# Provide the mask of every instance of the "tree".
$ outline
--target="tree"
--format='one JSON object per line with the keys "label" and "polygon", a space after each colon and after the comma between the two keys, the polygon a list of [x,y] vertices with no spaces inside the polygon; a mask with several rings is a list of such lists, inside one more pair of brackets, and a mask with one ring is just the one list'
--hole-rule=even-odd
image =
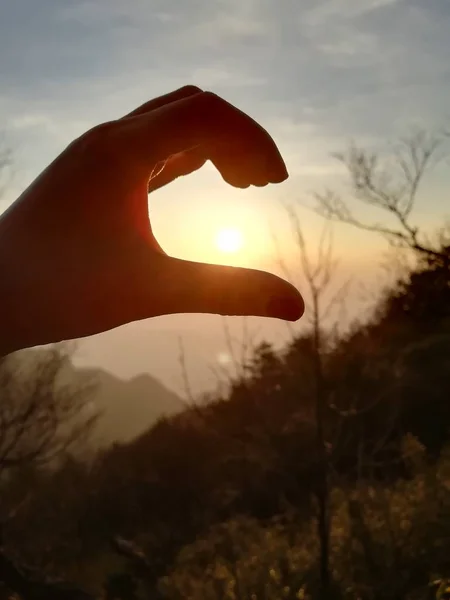
{"label": "tree", "polygon": [[[309,327],[309,352],[312,366],[311,379],[313,384],[312,397],[314,412],[316,456],[316,477],[315,492],[318,508],[319,565],[322,598],[330,598],[332,584],[330,568],[330,494],[329,490],[330,460],[330,451],[334,444],[329,440],[329,395],[324,361],[328,350],[329,333],[326,328],[326,323],[334,309],[342,303],[341,299],[348,286],[347,281],[336,290],[334,285],[337,263],[333,255],[333,240],[331,227],[324,227],[318,244],[317,257],[312,259],[302,230],[297,212],[288,206],[287,211],[300,257],[301,272],[305,281],[305,291],[308,296],[306,317]],[[306,342],[297,338],[293,343],[287,355],[288,360],[294,356],[299,348],[299,342]],[[279,256],[280,265],[286,277],[291,280],[289,270]]]}
{"label": "tree", "polygon": [[37,351],[15,354],[0,359],[0,476],[5,477],[6,473],[19,468],[48,465],[73,449],[88,437],[98,415],[91,409],[90,396],[93,390],[93,383],[85,383],[74,387],[63,382],[63,374],[70,360],[70,353],[60,348],[56,347],[46,351]]}
{"label": "tree", "polygon": [[327,219],[351,225],[364,230],[377,233],[387,238],[391,244],[413,250],[422,255],[433,257],[441,257],[442,235],[436,244],[430,241],[421,229],[413,224],[411,218],[424,177],[445,155],[444,146],[447,136],[443,135],[431,135],[422,130],[401,140],[384,162],[378,154],[352,144],[345,152],[337,153],[333,155],[346,169],[349,179],[353,199],[369,207],[379,210],[388,220],[387,224],[365,220],[354,213],[347,200],[343,200],[340,194],[330,189],[314,194],[316,212]]}

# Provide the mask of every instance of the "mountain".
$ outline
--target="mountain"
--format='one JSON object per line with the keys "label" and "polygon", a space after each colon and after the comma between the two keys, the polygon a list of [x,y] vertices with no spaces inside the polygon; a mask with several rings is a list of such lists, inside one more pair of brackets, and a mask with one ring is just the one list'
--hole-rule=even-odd
{"label": "mountain", "polygon": [[[163,385],[158,379],[147,373],[128,379],[122,379],[101,368],[75,366],[71,359],[61,361],[55,382],[56,389],[60,386],[83,387],[92,385],[92,390],[89,394],[90,409],[101,412],[91,438],[94,446],[101,447],[108,446],[115,442],[126,442],[143,433],[162,415],[171,415],[182,410],[184,406],[182,399],[175,393]],[[26,379],[29,366],[40,364],[52,359],[52,351],[47,348],[23,350],[9,357],[16,361],[22,380]]]}
{"label": "mountain", "polygon": [[102,412],[94,432],[93,441],[102,446],[109,445],[114,442],[123,442],[131,440],[144,432],[161,416],[173,414],[183,409],[183,401],[175,393],[169,390],[155,378],[148,374],[144,374],[128,380],[121,379],[108,372],[101,369],[77,369],[73,368],[74,382],[86,380],[93,381],[95,388],[91,400],[95,408]]}

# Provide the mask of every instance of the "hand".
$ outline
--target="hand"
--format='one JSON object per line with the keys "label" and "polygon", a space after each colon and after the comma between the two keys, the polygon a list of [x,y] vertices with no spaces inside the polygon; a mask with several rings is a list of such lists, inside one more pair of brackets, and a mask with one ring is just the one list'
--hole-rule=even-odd
{"label": "hand", "polygon": [[236,187],[260,186],[284,181],[288,176],[283,160],[269,134],[252,119],[214,94],[189,86],[149,102],[122,118],[95,127],[77,139],[47,168],[0,218],[0,276],[3,283],[1,305],[2,333],[8,351],[96,334],[130,322],[160,315],[178,313],[215,313],[225,315],[249,315],[275,317],[293,321],[301,317],[304,307],[301,296],[293,286],[271,274],[255,270],[195,263],[170,257],[160,247],[153,234],[148,214],[147,193],[199,168],[208,160],[212,161],[226,182]]}

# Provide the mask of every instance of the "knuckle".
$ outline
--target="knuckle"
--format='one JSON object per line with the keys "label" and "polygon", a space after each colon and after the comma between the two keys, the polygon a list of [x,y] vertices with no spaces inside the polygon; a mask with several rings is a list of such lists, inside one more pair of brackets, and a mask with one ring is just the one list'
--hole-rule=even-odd
{"label": "knuckle", "polygon": [[191,84],[187,84],[189,85],[184,86],[181,88],[181,92],[187,95],[192,95],[197,93],[201,93],[202,91],[199,87]]}
{"label": "knuckle", "polygon": [[106,151],[110,151],[114,145],[112,142],[117,126],[115,121],[109,121],[93,127],[80,136],[74,143],[81,151],[93,152],[100,156],[104,154]]}
{"label": "knuckle", "polygon": [[203,92],[203,97],[206,102],[209,103],[215,104],[222,100],[221,99],[216,93],[210,91],[207,91]]}
{"label": "knuckle", "polygon": [[217,114],[218,112],[223,113],[224,109],[226,112],[227,103],[219,96],[215,93],[210,91],[205,91],[202,95],[202,100],[204,105],[204,109],[209,112]]}
{"label": "knuckle", "polygon": [[96,144],[100,144],[106,142],[110,138],[112,133],[115,128],[115,121],[110,121],[95,126],[87,131],[82,137],[86,141],[90,143]]}

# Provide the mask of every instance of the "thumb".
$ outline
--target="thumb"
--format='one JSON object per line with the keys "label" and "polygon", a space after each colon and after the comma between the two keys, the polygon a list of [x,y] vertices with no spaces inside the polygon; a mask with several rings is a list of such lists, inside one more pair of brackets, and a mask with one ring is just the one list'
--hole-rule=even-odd
{"label": "thumb", "polygon": [[161,314],[188,313],[204,313],[229,315],[273,317],[290,321],[297,321],[304,313],[304,301],[296,288],[286,281],[272,274],[258,270],[192,262],[165,256],[164,281],[160,282],[158,295],[160,299]]}

